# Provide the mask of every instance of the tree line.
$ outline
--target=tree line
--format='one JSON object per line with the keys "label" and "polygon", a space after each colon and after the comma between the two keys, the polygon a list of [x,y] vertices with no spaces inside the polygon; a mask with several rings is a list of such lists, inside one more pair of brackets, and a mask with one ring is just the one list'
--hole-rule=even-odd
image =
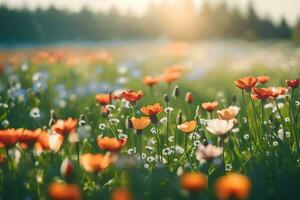
{"label": "tree line", "polygon": [[4,5],[0,5],[0,42],[56,41],[63,40],[98,40],[121,39],[146,38],[151,38],[164,36],[173,39],[177,39],[194,40],[212,38],[241,38],[254,40],[255,39],[271,39],[275,38],[286,39],[290,39],[294,38],[300,40],[300,20],[295,27],[291,27],[283,17],[279,24],[274,24],[270,18],[262,18],[257,15],[253,5],[250,2],[246,13],[241,13],[237,8],[230,8],[224,3],[216,5],[211,5],[207,0],[200,9],[197,9],[192,0],[178,1],[173,2],[166,2],[160,3],[150,2],[145,13],[141,16],[137,16],[128,10],[126,14],[121,14],[117,9],[113,8],[106,12],[102,11],[94,12],[85,7],[78,12],[72,12],[65,10],[61,10],[51,7],[46,10],[37,9],[33,11],[26,9],[10,9]]}

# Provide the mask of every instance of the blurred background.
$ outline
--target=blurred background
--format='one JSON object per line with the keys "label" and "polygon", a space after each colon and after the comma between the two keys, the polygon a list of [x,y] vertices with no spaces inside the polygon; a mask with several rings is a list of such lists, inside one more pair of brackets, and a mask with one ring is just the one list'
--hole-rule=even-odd
{"label": "blurred background", "polygon": [[288,40],[296,44],[300,42],[300,0],[294,0],[221,0],[71,0],[0,0],[0,44],[52,42],[69,41],[133,40],[156,39],[186,40],[190,41],[212,39],[225,39],[268,40],[279,39]]}

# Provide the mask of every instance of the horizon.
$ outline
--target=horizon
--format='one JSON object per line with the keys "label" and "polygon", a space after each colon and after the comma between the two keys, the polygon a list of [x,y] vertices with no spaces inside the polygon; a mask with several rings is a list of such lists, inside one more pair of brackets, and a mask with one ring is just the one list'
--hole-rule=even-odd
{"label": "horizon", "polygon": [[[82,8],[87,7],[94,11],[107,11],[114,7],[118,9],[122,13],[126,13],[129,8],[133,13],[139,15],[143,15],[147,7],[151,0],[99,0],[74,0],[71,2],[68,0],[46,0],[42,1],[36,0],[0,0],[0,5],[5,5],[12,9],[18,9],[27,8],[31,10],[34,10],[38,8],[46,9],[52,6],[58,9],[65,9],[69,10],[73,12],[80,11]],[[258,16],[265,18],[266,17],[271,18],[274,23],[279,23],[282,17],[284,17],[290,25],[295,25],[299,19],[300,15],[299,9],[300,5],[300,1],[296,0],[287,0],[289,3],[284,2],[280,0],[266,0],[262,1],[256,0],[210,0],[209,2],[213,4],[224,2],[231,8],[237,8],[243,13],[245,12],[248,5],[250,1],[253,3],[254,7],[257,12]],[[206,0],[192,0],[199,9]],[[166,0],[152,0],[155,2],[162,2]],[[175,1],[173,0],[167,0],[170,1]]]}

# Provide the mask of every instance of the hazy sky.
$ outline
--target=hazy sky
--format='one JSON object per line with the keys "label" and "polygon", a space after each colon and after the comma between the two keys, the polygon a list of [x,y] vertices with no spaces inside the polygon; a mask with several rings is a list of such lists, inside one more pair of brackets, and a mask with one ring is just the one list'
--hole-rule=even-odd
{"label": "hazy sky", "polygon": [[[146,6],[150,0],[0,0],[0,3],[4,3],[12,7],[21,7],[25,5],[31,8],[41,7],[45,8],[52,4],[59,8],[67,8],[75,11],[80,9],[84,4],[96,10],[102,9],[103,10],[108,10],[111,6],[115,6],[124,11],[131,7],[133,11],[140,13],[144,11]],[[286,17],[289,23],[294,24],[300,16],[300,0],[252,0],[257,10],[259,15],[264,16],[269,16],[278,22],[282,15]],[[212,2],[216,2],[225,1],[230,5],[238,7],[244,11],[249,1],[250,0],[208,0]],[[202,4],[204,0],[194,0],[198,5]],[[157,1],[169,1],[167,0],[154,0]]]}

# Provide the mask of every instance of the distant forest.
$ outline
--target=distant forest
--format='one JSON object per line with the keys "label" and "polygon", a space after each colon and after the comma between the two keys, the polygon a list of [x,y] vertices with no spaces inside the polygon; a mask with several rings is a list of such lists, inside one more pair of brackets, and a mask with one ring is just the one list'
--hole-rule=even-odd
{"label": "distant forest", "polygon": [[79,12],[72,12],[65,10],[59,10],[53,7],[46,10],[37,9],[33,11],[25,9],[10,9],[3,5],[0,6],[0,42],[42,42],[66,40],[98,40],[121,39],[167,37],[173,39],[177,39],[194,40],[212,38],[227,38],[262,39],[271,39],[275,38],[284,39],[290,39],[294,38],[300,41],[300,22],[294,27],[289,26],[284,17],[279,24],[274,24],[270,18],[259,18],[253,6],[250,2],[247,11],[248,12],[242,14],[238,9],[230,8],[224,3],[216,5],[210,5],[207,0],[201,8],[197,9],[191,0],[182,1],[178,0],[171,3],[157,3],[151,2],[148,6],[146,12],[141,16],[134,15],[129,9],[127,14],[121,14],[117,9],[113,8],[109,12],[100,11],[96,13],[84,8]]}

